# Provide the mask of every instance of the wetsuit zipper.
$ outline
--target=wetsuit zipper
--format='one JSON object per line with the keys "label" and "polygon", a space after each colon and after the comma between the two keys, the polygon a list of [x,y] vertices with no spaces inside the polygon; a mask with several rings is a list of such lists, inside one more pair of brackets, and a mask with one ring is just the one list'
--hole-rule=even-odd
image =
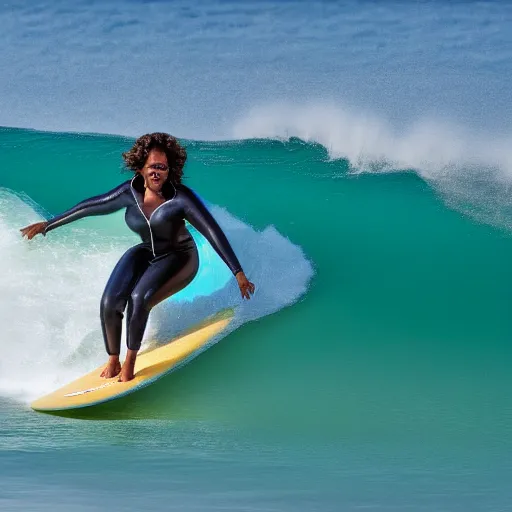
{"label": "wetsuit zipper", "polygon": [[148,219],[146,215],[144,213],[132,189],[132,194],[139,209],[141,213],[146,221],[147,222],[150,234],[153,256],[156,257],[155,249],[154,246],[154,242],[151,227],[151,219],[155,212],[162,206],[173,199],[174,199],[175,196],[165,201],[156,208],[155,209],[151,214],[149,220]]}
{"label": "wetsuit zipper", "polygon": [[151,217],[152,216],[154,212],[151,215],[149,220],[143,211],[132,188],[132,194],[137,205],[140,211],[147,223],[150,234],[152,251],[154,257],[157,257],[156,256],[153,237],[150,223]]}

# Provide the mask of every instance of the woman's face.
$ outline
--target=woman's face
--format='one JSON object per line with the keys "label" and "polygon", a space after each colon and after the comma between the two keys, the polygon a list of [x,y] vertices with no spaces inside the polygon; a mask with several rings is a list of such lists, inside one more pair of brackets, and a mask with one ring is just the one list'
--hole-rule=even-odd
{"label": "woman's face", "polygon": [[143,176],[145,187],[154,192],[160,192],[164,183],[168,180],[169,171],[166,153],[158,149],[152,149],[149,154],[144,166],[139,172]]}

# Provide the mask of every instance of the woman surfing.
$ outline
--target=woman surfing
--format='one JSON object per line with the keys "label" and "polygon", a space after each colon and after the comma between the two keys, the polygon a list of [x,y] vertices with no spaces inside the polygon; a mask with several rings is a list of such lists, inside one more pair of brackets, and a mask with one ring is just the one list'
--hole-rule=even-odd
{"label": "woman surfing", "polygon": [[[153,133],[140,136],[129,151],[122,155],[127,168],[134,172],[134,177],[106,193],[84,200],[65,212],[45,222],[39,222],[21,229],[22,236],[26,236],[29,240],[38,234],[46,235],[51,230],[87,216],[109,214],[125,208],[125,220],[129,228],[140,236],[141,243],[130,248],[122,256],[114,268],[105,288],[100,305],[100,317],[105,347],[109,356],[108,363],[101,373],[102,377],[111,378],[119,374],[119,381],[125,382],[134,378],[134,366],[151,309],[160,302],[186,287],[196,275],[199,267],[198,251],[194,239],[184,224],[186,220],[206,238],[235,276],[243,298],[249,299],[256,287],[247,278],[227,238],[214,218],[202,202],[191,189],[182,183],[183,169],[187,156],[185,148],[173,136],[163,133]],[[127,355],[122,367],[119,359],[123,318],[126,310],[126,328]]]}

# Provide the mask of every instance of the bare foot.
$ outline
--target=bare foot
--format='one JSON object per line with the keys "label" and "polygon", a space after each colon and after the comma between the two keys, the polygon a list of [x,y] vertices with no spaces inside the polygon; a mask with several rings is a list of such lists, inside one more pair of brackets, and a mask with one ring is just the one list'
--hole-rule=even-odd
{"label": "bare foot", "polygon": [[132,380],[134,377],[134,363],[132,364],[125,362],[122,367],[118,381],[121,382],[126,382]]}
{"label": "bare foot", "polygon": [[133,350],[128,350],[126,358],[121,369],[120,376],[118,380],[120,382],[126,382],[132,380],[134,377],[134,370],[137,353],[137,351]]}
{"label": "bare foot", "polygon": [[121,365],[118,356],[111,356],[108,361],[107,365],[102,372],[100,376],[108,379],[117,376],[121,371]]}

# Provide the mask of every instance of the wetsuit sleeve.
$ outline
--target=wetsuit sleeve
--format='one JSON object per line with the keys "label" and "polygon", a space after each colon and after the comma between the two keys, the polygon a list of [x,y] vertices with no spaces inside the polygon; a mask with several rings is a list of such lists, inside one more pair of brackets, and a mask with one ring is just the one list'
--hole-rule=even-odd
{"label": "wetsuit sleeve", "polygon": [[243,270],[226,236],[214,218],[203,203],[193,191],[184,185],[180,186],[184,199],[184,213],[185,219],[205,237],[229,268],[234,275]]}
{"label": "wetsuit sleeve", "polygon": [[44,232],[45,234],[53,229],[63,225],[88,216],[101,215],[109,214],[129,205],[129,182],[125,182],[108,192],[82,201],[63,213],[54,217],[49,220]]}

